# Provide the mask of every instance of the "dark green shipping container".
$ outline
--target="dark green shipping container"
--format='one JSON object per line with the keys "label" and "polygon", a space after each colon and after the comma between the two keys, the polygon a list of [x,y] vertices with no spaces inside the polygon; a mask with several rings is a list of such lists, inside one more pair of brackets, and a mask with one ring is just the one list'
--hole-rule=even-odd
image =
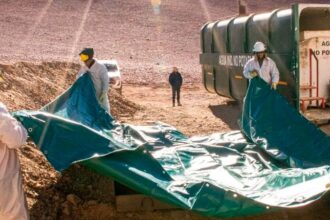
{"label": "dark green shipping container", "polygon": [[[329,85],[321,82],[330,80],[330,68],[327,67],[330,62],[330,55],[326,57],[326,48],[320,49],[321,45],[320,40],[325,44],[330,41],[330,5],[326,4],[296,4],[288,9],[278,9],[271,12],[259,14],[255,14],[207,23],[201,30],[201,46],[200,63],[202,67],[203,82],[207,91],[237,100],[243,100],[249,82],[243,77],[243,67],[248,60],[253,57],[252,49],[255,42],[260,41],[267,45],[267,55],[274,60],[280,72],[280,81],[278,87],[278,91],[283,95],[294,105],[299,108],[302,99],[300,96],[314,97],[321,96],[328,100],[329,92],[325,87]],[[309,49],[316,53],[318,50],[322,51],[314,57],[313,54],[309,54]],[[317,92],[309,87],[315,87],[318,86]],[[323,55],[320,53],[325,50]],[[317,61],[318,67],[315,67]]]}

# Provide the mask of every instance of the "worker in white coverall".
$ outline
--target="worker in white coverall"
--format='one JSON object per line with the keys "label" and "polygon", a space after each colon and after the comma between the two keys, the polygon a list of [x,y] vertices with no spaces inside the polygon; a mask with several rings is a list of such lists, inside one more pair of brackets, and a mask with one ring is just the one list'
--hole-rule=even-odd
{"label": "worker in white coverall", "polygon": [[85,63],[84,64],[79,71],[77,77],[78,78],[79,76],[87,71],[89,71],[91,75],[91,78],[93,82],[96,94],[96,96],[102,108],[103,107],[109,114],[110,112],[110,105],[107,93],[108,93],[109,85],[109,78],[107,70],[105,66],[97,61],[97,60],[93,58],[94,56],[94,52],[93,48],[84,48],[80,53],[80,60]]}
{"label": "worker in white coverall", "polygon": [[243,74],[246,78],[251,79],[258,75],[261,78],[270,85],[272,89],[276,89],[277,85],[279,81],[279,72],[277,67],[274,61],[270,58],[266,56],[266,46],[261,42],[256,42],[254,45],[253,51],[255,55],[254,57],[249,60],[248,61],[245,65],[244,67]]}
{"label": "worker in white coverall", "polygon": [[9,114],[5,106],[0,102],[0,220],[24,220],[29,219],[29,216],[24,193],[22,186],[22,179],[19,160],[16,149],[23,145],[26,141],[27,137],[27,132],[23,126]]}

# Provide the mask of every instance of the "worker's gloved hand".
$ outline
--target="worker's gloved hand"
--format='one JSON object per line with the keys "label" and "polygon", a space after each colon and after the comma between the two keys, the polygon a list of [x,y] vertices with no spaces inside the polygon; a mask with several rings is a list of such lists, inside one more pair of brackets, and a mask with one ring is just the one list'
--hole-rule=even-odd
{"label": "worker's gloved hand", "polygon": [[271,86],[272,89],[276,90],[277,88],[277,83],[272,83]]}
{"label": "worker's gloved hand", "polygon": [[256,70],[254,70],[250,72],[251,79],[252,78],[253,78],[257,76],[258,74]]}
{"label": "worker's gloved hand", "polygon": [[105,99],[106,101],[107,96],[107,92],[103,92],[100,96],[99,98],[102,103]]}

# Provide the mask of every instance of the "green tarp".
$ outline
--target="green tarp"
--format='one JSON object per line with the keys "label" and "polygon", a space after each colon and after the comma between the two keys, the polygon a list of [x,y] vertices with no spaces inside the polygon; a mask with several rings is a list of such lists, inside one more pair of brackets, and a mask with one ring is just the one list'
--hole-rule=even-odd
{"label": "green tarp", "polygon": [[170,125],[158,122],[151,126],[139,126],[118,123],[98,105],[90,75],[86,73],[76,81],[74,85],[54,101],[38,111],[21,111],[14,113],[15,117],[23,123],[31,137],[55,169],[61,171],[74,163],[79,162],[137,191],[185,209],[190,209],[208,216],[230,217],[256,214],[266,211],[305,205],[321,197],[326,191],[326,184],[330,182],[330,146],[329,137],[305,119],[295,110],[275,91],[271,90],[267,84],[259,78],[252,79],[245,99],[241,121],[242,131],[236,131],[189,138]]}

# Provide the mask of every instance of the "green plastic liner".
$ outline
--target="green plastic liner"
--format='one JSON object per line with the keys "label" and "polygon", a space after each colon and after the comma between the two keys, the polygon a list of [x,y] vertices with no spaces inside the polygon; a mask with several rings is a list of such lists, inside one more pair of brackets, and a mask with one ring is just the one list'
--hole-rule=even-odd
{"label": "green plastic liner", "polygon": [[230,217],[256,214],[281,208],[291,208],[305,205],[318,199],[327,191],[326,184],[330,182],[330,151],[329,137],[304,118],[287,103],[285,99],[259,78],[252,79],[245,99],[241,122],[242,131],[212,134],[208,136],[187,137],[172,126],[159,122],[151,126],[139,126],[118,123],[99,106],[89,73],[86,73],[76,81],[74,85],[55,100],[38,111],[16,111],[14,115],[27,129],[30,136],[56,170],[61,171],[73,164],[79,162],[137,191],[182,208],[192,210],[207,216]]}

